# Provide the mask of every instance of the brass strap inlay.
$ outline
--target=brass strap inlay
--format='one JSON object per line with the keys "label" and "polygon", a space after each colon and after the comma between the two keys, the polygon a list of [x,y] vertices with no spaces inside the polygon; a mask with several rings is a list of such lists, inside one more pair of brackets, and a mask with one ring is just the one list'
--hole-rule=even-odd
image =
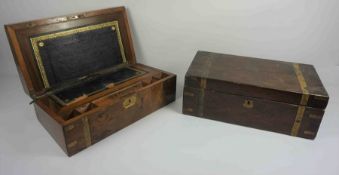
{"label": "brass strap inlay", "polygon": [[210,57],[206,57],[204,61],[205,66],[201,75],[200,84],[200,90],[198,102],[198,116],[203,116],[204,114],[204,106],[205,90],[207,86],[207,82],[206,77],[208,77],[210,70],[210,69],[212,65],[212,58]]}
{"label": "brass strap inlay", "polygon": [[191,112],[193,112],[193,109],[191,108],[186,108],[186,111]]}
{"label": "brass strap inlay", "polygon": [[298,109],[295,121],[294,122],[291,132],[292,137],[293,136],[297,136],[299,132],[300,127],[304,114],[305,110],[305,106],[299,106]]}
{"label": "brass strap inlay", "polygon": [[72,124],[67,126],[66,125],[65,129],[67,132],[72,130],[72,128],[73,130],[75,126]]}
{"label": "brass strap inlay", "polygon": [[96,30],[108,27],[114,27],[116,31],[119,45],[121,54],[122,55],[123,63],[127,62],[126,56],[124,51],[124,47],[122,41],[122,39],[119,28],[118,21],[112,21],[110,22],[109,22],[83,27],[78,28],[59,32],[40,36],[34,37],[30,39],[34,53],[35,58],[44,84],[45,88],[49,88],[50,86],[45,69],[43,65],[42,56],[41,58],[39,47],[43,47],[45,45],[43,41],[56,38],[63,37],[83,32]]}
{"label": "brass strap inlay", "polygon": [[301,98],[300,105],[302,105],[306,106],[308,102],[309,96],[309,94],[303,94]]}
{"label": "brass strap inlay", "polygon": [[206,83],[207,83],[205,78],[201,78],[200,85],[201,89],[205,89],[206,87]]}
{"label": "brass strap inlay", "polygon": [[300,105],[307,105],[309,97],[309,92],[307,88],[307,84],[301,70],[300,69],[300,65],[295,63],[294,65],[293,63],[294,70],[296,74],[299,84],[303,94],[300,101]]}
{"label": "brass strap inlay", "polygon": [[315,114],[311,114],[310,113],[309,118],[314,119],[321,120],[322,118],[322,116],[314,115]]}
{"label": "brass strap inlay", "polygon": [[184,96],[189,96],[193,97],[194,95],[194,93],[188,92],[184,92]]}
{"label": "brass strap inlay", "polygon": [[304,131],[305,136],[306,135],[310,135],[315,136],[317,134],[315,132],[311,131]]}
{"label": "brass strap inlay", "polygon": [[78,142],[76,141],[72,141],[72,142],[66,145],[68,146],[66,147],[71,148],[77,145]]}
{"label": "brass strap inlay", "polygon": [[91,144],[91,135],[89,125],[88,119],[87,117],[83,117],[82,119],[83,127],[83,131],[85,143],[88,148]]}
{"label": "brass strap inlay", "polygon": [[294,123],[291,130],[291,134],[292,136],[296,136],[298,135],[301,124],[305,111],[306,107],[305,106],[307,105],[309,98],[309,92],[307,88],[307,84],[300,68],[300,65],[296,63],[294,65],[293,63],[294,70],[300,86],[300,88],[302,92],[302,96],[300,101],[300,105],[299,105]]}
{"label": "brass strap inlay", "polygon": [[203,116],[204,112],[204,103],[205,91],[204,89],[200,89],[199,97],[198,102],[198,116]]}

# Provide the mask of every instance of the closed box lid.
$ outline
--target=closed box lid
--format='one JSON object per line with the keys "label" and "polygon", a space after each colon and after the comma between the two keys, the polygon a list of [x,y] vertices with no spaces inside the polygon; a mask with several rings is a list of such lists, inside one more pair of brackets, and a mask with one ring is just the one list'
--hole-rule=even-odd
{"label": "closed box lid", "polygon": [[329,97],[315,69],[312,65],[262,59],[231,55],[221,54],[202,51],[198,51],[187,72],[185,78],[185,86],[205,90],[209,90],[218,92],[263,99],[298,105],[302,105],[317,108],[326,108]]}

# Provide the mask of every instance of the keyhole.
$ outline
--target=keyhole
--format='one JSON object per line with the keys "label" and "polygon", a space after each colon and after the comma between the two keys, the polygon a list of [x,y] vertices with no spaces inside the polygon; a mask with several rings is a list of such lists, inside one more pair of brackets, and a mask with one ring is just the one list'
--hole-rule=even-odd
{"label": "keyhole", "polygon": [[243,107],[248,108],[253,108],[253,101],[249,100],[245,100],[243,104]]}
{"label": "keyhole", "polygon": [[136,98],[137,97],[134,96],[130,97],[124,100],[123,105],[124,108],[126,109],[133,106],[133,104],[134,106],[136,102]]}

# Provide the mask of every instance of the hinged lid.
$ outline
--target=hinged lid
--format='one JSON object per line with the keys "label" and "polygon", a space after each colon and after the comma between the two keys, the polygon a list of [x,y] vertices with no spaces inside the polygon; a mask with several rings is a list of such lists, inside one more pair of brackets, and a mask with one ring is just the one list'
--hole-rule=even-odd
{"label": "hinged lid", "polygon": [[213,91],[257,98],[274,101],[320,108],[325,108],[328,102],[328,95],[313,66],[311,65],[261,59],[230,55],[199,51],[191,64],[185,78],[185,86],[190,87]]}
{"label": "hinged lid", "polygon": [[112,8],[64,16],[27,22],[5,26],[12,50],[19,72],[21,78],[27,93],[32,95],[43,90],[43,89],[53,87],[73,79],[77,79],[97,72],[124,64],[135,64],[136,62],[126,12],[124,7]]}

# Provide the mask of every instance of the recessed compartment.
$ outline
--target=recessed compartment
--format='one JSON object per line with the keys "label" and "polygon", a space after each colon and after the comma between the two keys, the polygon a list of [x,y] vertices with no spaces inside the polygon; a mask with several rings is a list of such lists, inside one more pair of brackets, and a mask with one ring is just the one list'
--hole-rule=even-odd
{"label": "recessed compartment", "polygon": [[[127,97],[139,91],[139,90],[160,82],[169,77],[169,74],[165,73],[161,71],[144,69],[139,66],[131,68],[134,70],[139,70],[139,72],[144,72],[139,76],[135,77],[129,80],[135,79],[134,83],[122,82],[117,84],[113,84],[107,88],[101,91],[91,95],[83,95],[73,100],[73,102],[66,104],[60,103],[54,95],[46,101],[46,105],[47,105],[62,117],[63,120],[67,121],[90,112],[100,107],[103,108],[111,106],[117,103],[123,104],[123,100]],[[125,106],[127,107],[134,103],[133,99],[125,100]],[[85,84],[80,86],[85,88]]]}

